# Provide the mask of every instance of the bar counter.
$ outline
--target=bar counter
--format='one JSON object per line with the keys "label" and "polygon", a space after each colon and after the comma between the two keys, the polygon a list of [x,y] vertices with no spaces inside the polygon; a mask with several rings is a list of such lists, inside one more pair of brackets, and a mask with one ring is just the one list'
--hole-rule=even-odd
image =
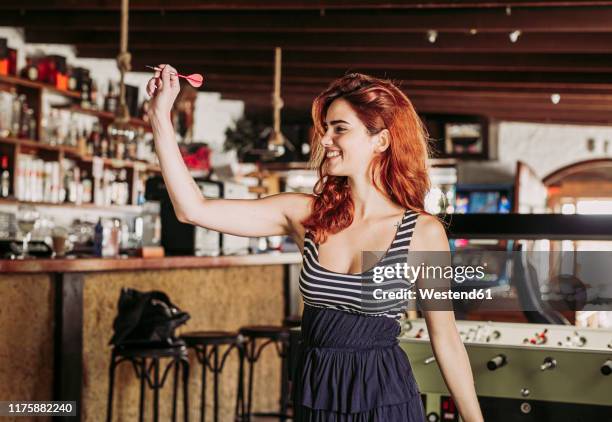
{"label": "bar counter", "polygon": [[[108,343],[113,333],[112,324],[117,312],[117,302],[122,287],[164,291],[177,306],[191,315],[190,319],[178,332],[201,330],[238,330],[241,326],[257,324],[279,325],[288,312],[290,266],[299,266],[302,256],[298,253],[268,253],[242,256],[204,257],[53,259],[0,260],[0,377],[5,380],[13,380],[0,386],[0,396],[5,400],[77,400],[77,420],[96,421],[105,419],[111,349]],[[257,410],[275,410],[278,406],[280,365],[274,348],[266,348],[256,368],[254,402]],[[115,381],[114,420],[136,420],[138,411],[139,384],[130,364],[118,366]],[[237,358],[231,355],[220,378],[221,421],[232,421],[237,380]],[[190,420],[199,420],[201,368],[194,356],[190,356],[191,369],[190,386]],[[171,412],[171,378],[160,394],[160,420],[169,420]],[[152,394],[147,390],[146,419],[151,419]],[[207,409],[213,392],[208,389]]]}
{"label": "bar counter", "polygon": [[267,253],[247,255],[208,257],[184,256],[177,256],[157,258],[86,258],[30,259],[22,260],[18,259],[10,260],[0,260],[0,273],[78,272],[141,270],[208,268],[238,266],[267,265],[296,264],[301,262],[301,254],[293,252],[289,253]]}

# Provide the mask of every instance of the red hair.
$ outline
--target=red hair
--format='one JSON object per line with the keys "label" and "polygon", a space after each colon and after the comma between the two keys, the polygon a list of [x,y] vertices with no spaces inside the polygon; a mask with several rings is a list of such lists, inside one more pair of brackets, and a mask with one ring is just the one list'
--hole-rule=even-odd
{"label": "red hair", "polygon": [[428,136],[426,130],[408,97],[391,81],[357,73],[350,73],[336,80],[313,101],[312,112],[314,135],[311,142],[311,166],[318,169],[319,178],[314,188],[315,197],[310,216],[301,223],[313,234],[315,242],[323,243],[329,233],[335,234],[353,223],[354,205],[347,177],[329,175],[325,173],[325,163],[324,149],[319,141],[325,132],[324,123],[327,111],[334,100],[341,98],[348,102],[372,136],[386,128],[390,133],[390,146],[384,151],[373,159],[370,168],[372,182],[378,190],[399,205],[417,212],[424,212],[424,199],[431,186],[427,170],[428,146]]}

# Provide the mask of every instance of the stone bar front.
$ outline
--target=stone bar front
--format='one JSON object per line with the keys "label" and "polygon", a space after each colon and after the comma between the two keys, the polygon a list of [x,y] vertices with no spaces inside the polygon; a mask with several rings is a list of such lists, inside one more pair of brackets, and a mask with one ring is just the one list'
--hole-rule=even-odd
{"label": "stone bar front", "polygon": [[[187,257],[107,259],[43,259],[0,261],[0,378],[8,381],[0,385],[1,400],[77,400],[80,419],[86,421],[105,420],[111,350],[109,343],[121,288],[128,287],[144,291],[163,290],[177,306],[192,316],[177,332],[199,330],[219,330],[236,331],[242,326],[255,324],[280,325],[289,308],[289,266],[302,262],[298,253],[280,253],[229,257]],[[256,368],[254,395],[254,408],[261,410],[274,410],[278,408],[280,381],[280,362],[273,348],[266,348]],[[115,383],[113,420],[136,420],[138,413],[139,383],[130,364],[126,362],[117,368]],[[233,421],[236,395],[238,359],[235,353],[228,358],[220,380],[221,421]],[[201,368],[195,357],[190,354],[190,420],[199,420]],[[172,372],[160,396],[160,420],[169,420],[171,413]],[[212,380],[210,375],[207,386],[207,419],[212,416]],[[152,393],[147,389],[145,419],[151,419]],[[180,403],[178,417],[183,420]]]}

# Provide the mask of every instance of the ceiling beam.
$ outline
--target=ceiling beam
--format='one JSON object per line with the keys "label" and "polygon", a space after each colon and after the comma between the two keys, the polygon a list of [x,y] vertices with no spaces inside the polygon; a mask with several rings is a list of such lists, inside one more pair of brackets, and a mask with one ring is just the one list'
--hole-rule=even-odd
{"label": "ceiling beam", "polygon": [[[523,91],[549,93],[553,92],[581,94],[612,94],[612,83],[606,84],[596,84],[584,83],[580,84],[570,83],[553,83],[546,81],[533,81],[511,82],[478,80],[474,81],[448,80],[428,80],[410,79],[401,81],[402,87],[416,89],[447,89],[485,91]],[[271,83],[272,77],[265,75],[237,75],[225,73],[220,73],[205,72],[206,81],[228,82],[232,84],[246,84],[251,85]],[[283,75],[282,80],[283,86],[294,85],[305,87],[311,86],[320,91],[329,85],[332,79],[324,77],[302,76],[289,76]]]}
{"label": "ceiling beam", "polygon": [[[413,89],[400,85],[401,89],[411,98],[435,98],[441,101],[457,99],[464,101],[512,101],[517,103],[526,102],[545,105],[555,108],[562,108],[566,107],[587,109],[591,107],[597,109],[609,109],[612,104],[612,93],[602,94],[581,94],[565,93],[559,94],[561,99],[558,105],[551,104],[551,92],[505,91],[444,90],[436,89]],[[242,92],[246,95],[253,94],[269,95],[272,91],[272,84],[241,84],[229,81],[224,82],[212,81],[204,85],[205,89],[211,91],[228,92],[233,91]],[[324,88],[319,89],[313,86],[307,87],[296,85],[283,85],[282,96],[308,96],[312,99],[324,90]]]}
{"label": "ceiling beam", "polygon": [[[365,68],[383,70],[452,70],[475,71],[531,71],[554,72],[583,72],[587,73],[612,72],[612,55],[590,54],[522,54],[468,53],[464,54],[450,53],[394,53],[382,52],[374,54],[363,54],[352,52],[304,52],[288,51],[283,54],[283,68],[330,69]],[[240,50],[224,51],[219,50],[205,51],[190,55],[180,51],[172,51],[164,52],[148,50],[130,49],[134,62],[158,63],[161,55],[168,63],[179,63],[207,68],[214,65],[243,66],[273,66],[273,52]],[[98,49],[78,48],[79,57],[114,58],[117,53],[116,49]]]}
{"label": "ceiling beam", "polygon": [[[468,9],[402,10],[390,12],[386,10],[373,11],[353,10],[331,11],[322,15],[317,11],[280,11],[273,13],[262,11],[241,12],[237,11],[194,11],[186,12],[133,11],[130,16],[130,31],[135,32],[155,30],[159,32],[218,32],[319,33],[398,33],[425,32],[433,28],[441,33],[466,33],[473,30],[483,33],[506,33],[519,29],[524,32],[612,32],[612,8],[590,7],[518,9],[507,15],[504,9]],[[119,29],[119,13],[111,11],[63,11],[13,10],[0,13],[0,25],[18,26],[30,29],[65,31],[79,30],[96,31],[113,31]]]}
{"label": "ceiling beam", "polygon": [[[489,72],[471,71],[425,70],[407,70],[395,69],[385,70],[366,67],[352,67],[348,66],[344,69],[322,68],[311,68],[305,69],[292,67],[283,69],[283,79],[294,77],[314,77],[324,80],[331,81],[349,72],[357,72],[369,74],[377,77],[400,80],[446,81],[447,80],[476,82],[480,81],[518,83],[534,82],[558,84],[612,84],[612,77],[608,72],[596,73],[570,72],[561,73],[557,72],[544,72],[534,71],[526,72],[504,71]],[[226,64],[210,65],[205,68],[187,64],[181,67],[179,63],[172,63],[176,67],[180,67],[184,73],[200,72],[204,74],[211,73],[231,75],[257,75],[263,78],[272,78],[273,70],[271,65],[251,66]],[[133,64],[133,70],[145,70],[143,65],[148,64],[137,60]]]}
{"label": "ceiling beam", "polygon": [[[500,120],[515,120],[537,122],[548,122],[574,124],[597,124],[612,125],[612,112],[605,110],[593,110],[585,111],[570,109],[551,109],[547,107],[524,107],[522,104],[497,108],[491,107],[491,103],[483,104],[474,104],[439,102],[431,102],[414,99],[413,103],[418,113],[451,114],[460,114],[481,115]],[[225,92],[223,98],[243,100],[247,109],[256,110],[266,119],[271,112],[271,106],[269,96],[264,95],[258,96],[251,95],[247,98],[237,93]],[[293,97],[289,98],[283,97],[285,104],[283,111],[283,119],[289,113],[294,117],[301,114],[303,122],[310,122],[310,107],[313,99],[305,97]]]}
{"label": "ceiling beam", "polygon": [[[168,33],[161,34],[155,31],[130,33],[129,49],[147,49],[156,51],[171,50],[192,54],[206,50],[238,50],[271,51],[278,45],[285,51],[341,52],[378,53],[446,52],[469,53],[487,52],[492,53],[612,53],[612,33],[528,33],[521,35],[516,43],[512,43],[507,34],[455,34],[439,35],[437,41],[433,44],[427,41],[425,34],[396,34],[392,36],[388,34],[353,34],[287,33],[282,35],[271,33],[226,33],[204,32]],[[26,42],[39,43],[56,43],[77,45],[83,48],[95,48],[118,49],[119,35],[118,31],[50,31],[25,29]]]}
{"label": "ceiling beam", "polygon": [[[503,0],[443,0],[413,1],[397,0],[390,1],[370,0],[294,0],[290,1],[282,0],[263,0],[259,1],[245,0],[175,0],[171,2],[164,0],[130,0],[130,10],[164,10],[168,11],[175,10],[301,10],[345,10],[364,9],[373,10],[430,9],[505,8],[509,6],[514,8],[595,6],[600,7],[612,6],[612,0]],[[9,10],[120,10],[120,2],[113,0],[47,0],[43,2],[36,0],[4,0],[0,9]]]}

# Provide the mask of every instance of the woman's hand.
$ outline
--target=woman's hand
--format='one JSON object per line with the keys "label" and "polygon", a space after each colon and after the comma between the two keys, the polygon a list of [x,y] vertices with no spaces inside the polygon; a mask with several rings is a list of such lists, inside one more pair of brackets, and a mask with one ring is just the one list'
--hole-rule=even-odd
{"label": "woman's hand", "polygon": [[152,122],[164,118],[169,118],[172,107],[180,91],[180,87],[179,80],[176,69],[167,64],[161,64],[157,66],[163,71],[155,71],[154,77],[150,79],[147,85],[147,93],[151,98],[151,106],[148,113]]}

